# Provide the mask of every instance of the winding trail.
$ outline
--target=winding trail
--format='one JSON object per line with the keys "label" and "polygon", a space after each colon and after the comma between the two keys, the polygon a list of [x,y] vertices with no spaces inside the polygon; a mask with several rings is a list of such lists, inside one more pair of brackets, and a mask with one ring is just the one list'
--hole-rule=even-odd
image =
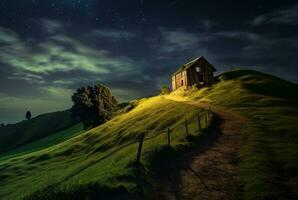
{"label": "winding trail", "polygon": [[[179,157],[169,164],[168,171],[158,178],[157,183],[153,190],[152,195],[149,199],[182,200],[198,200],[237,199],[242,199],[242,182],[239,173],[239,151],[245,142],[244,128],[246,119],[235,113],[218,106],[212,106],[212,110],[218,117],[211,132],[205,138],[203,143],[195,149],[188,152],[181,157]],[[185,103],[202,108],[208,108],[210,104],[202,103],[195,101],[183,101]]]}

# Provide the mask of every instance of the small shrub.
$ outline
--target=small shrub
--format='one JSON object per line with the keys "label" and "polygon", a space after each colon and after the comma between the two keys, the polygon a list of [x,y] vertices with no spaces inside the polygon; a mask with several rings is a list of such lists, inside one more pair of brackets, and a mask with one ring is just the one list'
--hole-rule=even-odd
{"label": "small shrub", "polygon": [[160,93],[160,95],[164,95],[172,93],[170,92],[172,91],[168,88],[170,87],[164,86],[163,85]]}
{"label": "small shrub", "polygon": [[194,91],[194,92],[198,90],[197,84],[193,84],[192,87],[192,91]]}

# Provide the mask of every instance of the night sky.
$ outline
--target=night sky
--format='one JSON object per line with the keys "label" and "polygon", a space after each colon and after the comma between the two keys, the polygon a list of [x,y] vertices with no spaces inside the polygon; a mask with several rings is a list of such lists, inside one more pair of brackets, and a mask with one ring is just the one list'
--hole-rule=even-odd
{"label": "night sky", "polygon": [[34,116],[38,114],[54,111],[67,109],[71,107],[71,95],[77,87],[87,84],[101,83],[109,86],[120,102],[157,94],[161,86],[170,84],[169,75],[176,70],[178,66],[198,56],[203,56],[218,69],[219,73],[228,69],[231,65],[249,69],[253,69],[273,74],[294,82],[298,82],[298,2],[289,0],[211,1],[190,0],[57,0],[0,0],[0,122],[11,123],[24,119],[26,110],[30,110]]}

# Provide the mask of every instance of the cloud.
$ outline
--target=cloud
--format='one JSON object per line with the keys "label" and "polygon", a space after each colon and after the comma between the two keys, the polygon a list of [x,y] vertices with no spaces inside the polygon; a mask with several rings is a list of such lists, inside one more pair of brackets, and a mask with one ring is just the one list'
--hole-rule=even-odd
{"label": "cloud", "polygon": [[115,39],[122,39],[129,40],[135,37],[135,34],[131,32],[127,31],[119,30],[97,30],[99,29],[95,30],[91,33],[94,36],[101,37],[105,37]]}
{"label": "cloud", "polygon": [[298,4],[294,5],[285,9],[277,10],[272,12],[266,13],[262,15],[256,17],[249,23],[255,26],[259,26],[265,24],[275,24],[282,25],[280,24],[289,25],[298,25]]}
{"label": "cloud", "polygon": [[53,99],[57,101],[70,101],[70,98],[72,94],[74,91],[74,90],[66,88],[52,86],[48,86],[48,87],[41,88],[47,91],[49,98],[47,99]]}
{"label": "cloud", "polygon": [[214,26],[218,25],[216,23],[210,20],[206,19],[202,20],[199,20],[199,26],[203,27],[204,30],[211,30]]}
{"label": "cloud", "polygon": [[[235,43],[239,45],[238,49],[231,47],[224,45],[228,53],[221,53],[221,56],[217,55],[217,57],[220,63],[229,63],[233,65],[244,66],[248,68],[262,71],[266,73],[270,73],[289,80],[298,81],[297,72],[297,67],[298,63],[297,59],[293,59],[297,56],[295,54],[298,44],[298,39],[294,38],[278,36],[271,36],[267,34],[263,33],[258,33],[246,31],[226,31],[215,33],[218,41],[224,41],[229,38],[228,43],[231,46]],[[229,48],[232,51],[228,51]]]}
{"label": "cloud", "polygon": [[182,29],[171,30],[167,30],[164,28],[160,28],[160,30],[162,37],[164,41],[163,45],[161,47],[161,51],[164,52],[170,53],[171,52],[179,50],[179,51],[183,50],[192,49],[198,45],[199,39],[195,34],[188,32]]}
{"label": "cloud", "polygon": [[15,71],[11,73],[9,77],[7,77],[8,79],[17,80],[24,80],[30,83],[38,83],[40,84],[45,83],[45,82],[42,76],[37,74],[22,72],[24,71]]}
{"label": "cloud", "polygon": [[[280,51],[281,49],[285,50],[289,47],[295,48],[298,44],[298,39],[296,38],[280,37],[270,37],[266,35],[247,31],[227,31],[223,32],[218,32],[214,34],[221,37],[236,39],[234,40],[241,40],[246,41],[245,45],[243,45],[242,50],[251,51],[259,50],[268,51]],[[261,56],[261,54],[258,55]]]}
{"label": "cloud", "polygon": [[[12,76],[17,78],[21,78],[20,73],[26,79],[39,80],[41,75],[42,76],[59,71],[64,72],[66,71],[77,70],[85,71],[97,74],[120,73],[124,73],[134,70],[133,62],[131,59],[124,57],[119,57],[111,56],[107,50],[103,50],[92,48],[84,44],[77,39],[61,33],[48,36],[39,42],[32,43],[25,40],[19,40],[17,33],[13,32],[12,30],[1,28],[2,41],[6,41],[10,45],[0,46],[0,56],[1,62],[9,65],[17,71]],[[54,23],[50,20],[42,20],[45,25],[52,24],[52,27],[46,26],[49,32],[54,33],[54,30],[62,28],[58,23]],[[119,35],[110,33],[112,37],[120,37],[120,32]],[[10,37],[5,33],[10,33],[11,37]]]}
{"label": "cloud", "polygon": [[80,69],[96,73],[108,73],[109,71],[108,67],[99,65],[101,64],[94,60],[95,54],[100,58],[106,59],[106,56],[104,52],[96,51],[97,50],[92,51],[87,48],[83,46],[77,46],[79,53],[76,53],[69,51],[62,46],[55,43],[55,39],[51,39],[36,45],[43,51],[39,52],[33,52],[31,45],[24,42],[12,44],[9,46],[1,47],[0,57],[2,62],[10,65],[16,69],[21,71],[29,73],[46,74],[56,71],[65,71],[75,69]]}
{"label": "cloud", "polygon": [[255,42],[256,41],[261,41],[264,39],[259,35],[257,34],[252,32],[242,31],[220,31],[222,32],[218,32],[214,33],[214,35],[219,36],[221,36],[229,38],[240,39],[247,40]]}
{"label": "cloud", "polygon": [[198,32],[188,31],[181,28],[173,29],[168,29],[161,27],[159,29],[161,35],[162,41],[158,44],[160,47],[162,52],[169,53],[177,51],[182,51],[193,50],[199,48],[203,43],[208,42],[214,40],[214,36],[212,33],[206,32]]}
{"label": "cloud", "polygon": [[61,30],[63,26],[64,25],[60,23],[60,22],[56,20],[47,19],[43,19],[39,20],[39,21],[43,29],[48,33],[52,34],[56,33],[60,30]]}
{"label": "cloud", "polygon": [[0,27],[0,45],[3,44],[1,45],[5,44],[9,44],[17,42],[19,39],[18,35],[14,32],[9,29],[2,27]]}
{"label": "cloud", "polygon": [[161,38],[159,41],[155,41],[153,47],[158,50],[156,57],[162,60],[172,60],[181,64],[192,58],[198,57],[203,55],[208,57],[212,57],[212,56],[206,47],[206,44],[214,40],[214,35],[207,32],[198,32],[188,31],[184,29],[179,28],[175,29],[168,29],[161,27],[163,28],[159,28]]}

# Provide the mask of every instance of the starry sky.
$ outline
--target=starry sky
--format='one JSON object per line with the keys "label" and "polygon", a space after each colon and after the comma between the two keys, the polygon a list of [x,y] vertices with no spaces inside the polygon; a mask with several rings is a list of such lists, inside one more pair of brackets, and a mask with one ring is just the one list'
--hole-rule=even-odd
{"label": "starry sky", "polygon": [[71,0],[0,0],[0,122],[11,123],[24,119],[26,110],[30,110],[34,116],[48,112],[67,109],[71,107],[71,94],[81,85],[100,83],[107,85],[120,102],[157,94],[162,85],[170,85],[169,75],[176,70],[178,66],[198,56],[203,56],[218,69],[218,73],[225,71],[232,65],[245,69],[252,69],[273,74],[294,82],[298,82],[298,60],[297,56],[298,48],[298,2],[294,0],[260,0],[240,1],[224,0],[220,1],[208,0]]}

